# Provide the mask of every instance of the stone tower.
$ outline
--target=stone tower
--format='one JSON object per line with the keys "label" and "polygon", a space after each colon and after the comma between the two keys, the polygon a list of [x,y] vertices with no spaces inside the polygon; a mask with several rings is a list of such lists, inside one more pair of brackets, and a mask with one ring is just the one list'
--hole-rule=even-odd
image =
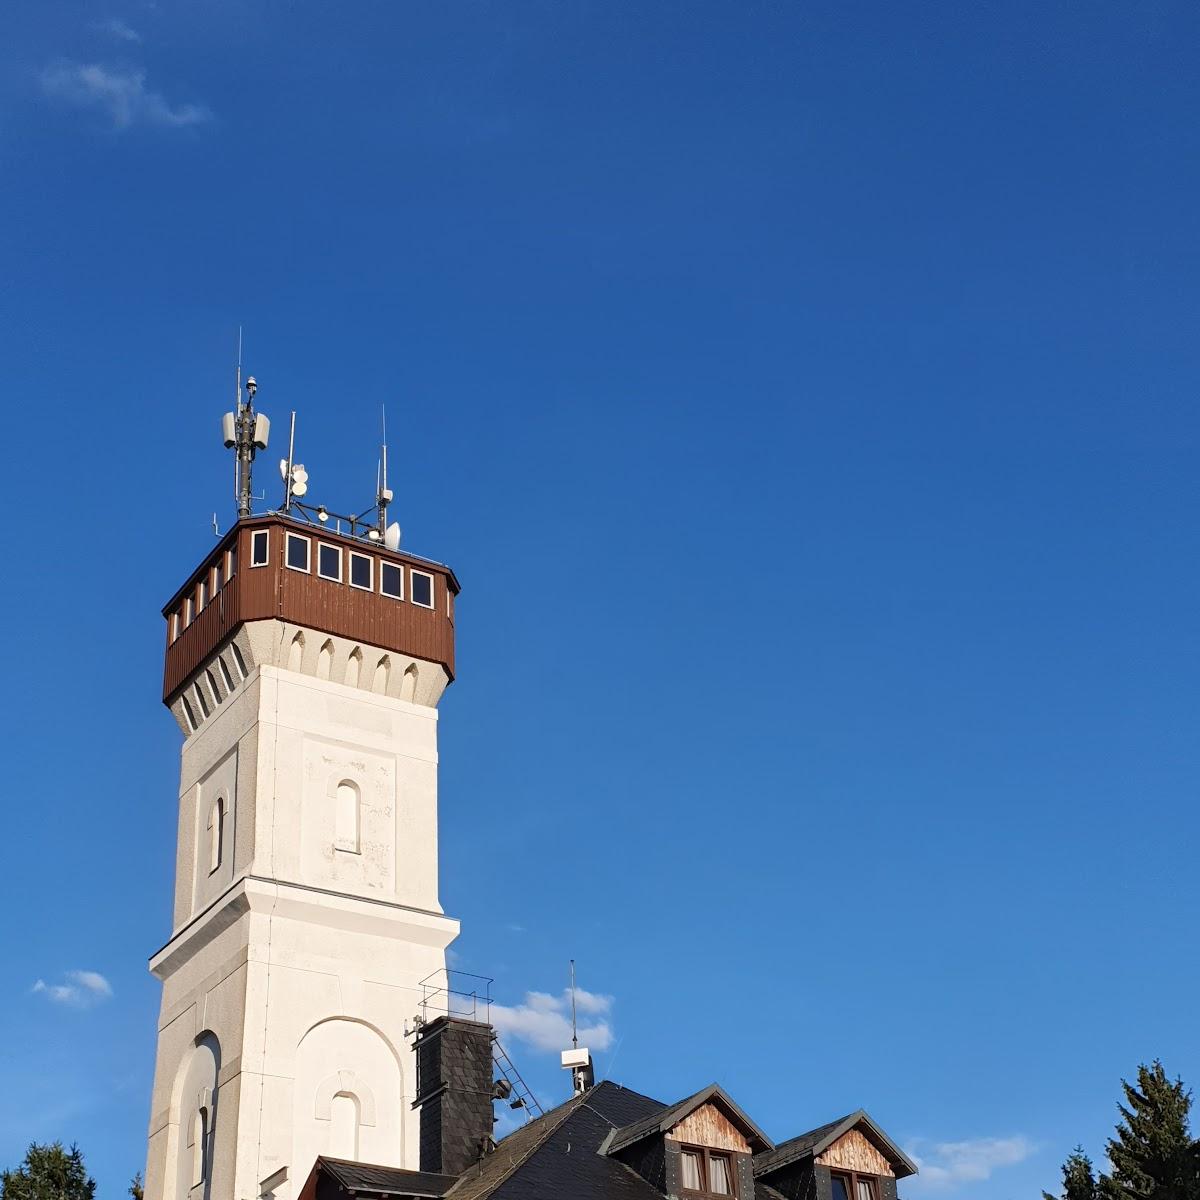
{"label": "stone tower", "polygon": [[242,516],[166,605],[165,700],[183,732],[173,931],[149,965],[163,986],[146,1171],[147,1200],[293,1200],[318,1154],[416,1169],[420,1158],[414,1053],[404,1030],[422,1000],[421,982],[445,972],[445,951],[459,927],[439,906],[437,856],[437,703],[453,676],[455,574],[446,566],[388,549],[380,531],[345,524],[354,534],[331,532],[326,512],[293,504],[286,515]]}

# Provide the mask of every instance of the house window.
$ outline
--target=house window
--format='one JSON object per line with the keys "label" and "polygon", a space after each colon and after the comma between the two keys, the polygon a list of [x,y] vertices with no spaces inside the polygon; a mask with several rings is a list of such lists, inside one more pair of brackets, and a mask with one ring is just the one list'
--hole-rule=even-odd
{"label": "house window", "polygon": [[340,582],[342,569],[340,548],[323,543],[318,543],[318,557],[317,561],[318,575],[323,578]]}
{"label": "house window", "polygon": [[401,567],[393,563],[381,562],[380,567],[380,589],[381,593],[396,599],[403,599],[403,571]]}
{"label": "house window", "polygon": [[190,625],[193,619],[194,602],[190,596],[185,602],[184,607],[184,628]]}
{"label": "house window", "polygon": [[219,561],[212,570],[212,594],[214,598],[221,589],[223,582],[223,577],[222,566]]}
{"label": "house window", "polygon": [[251,567],[260,567],[268,565],[269,559],[269,530],[263,529],[254,531],[251,538]]}
{"label": "house window", "polygon": [[874,1179],[872,1177],[850,1173],[846,1174],[832,1173],[831,1178],[833,1200],[878,1200]]}
{"label": "house window", "polygon": [[226,582],[234,577],[236,569],[236,548],[231,548],[226,552],[225,561],[225,574]]}
{"label": "house window", "polygon": [[410,593],[412,602],[417,605],[428,608],[434,608],[433,589],[434,582],[432,576],[424,572],[413,570],[411,574]]}
{"label": "house window", "polygon": [[172,614],[169,620],[170,628],[170,641],[173,642],[178,638],[180,630],[180,618],[178,612]]}
{"label": "house window", "polygon": [[288,568],[306,573],[310,572],[310,540],[300,535],[289,533],[286,536],[286,564]]}
{"label": "house window", "polygon": [[208,595],[208,587],[206,582],[202,581],[198,584],[197,601],[197,612],[201,611],[206,607]]}
{"label": "house window", "polygon": [[680,1178],[682,1190],[707,1196],[735,1196],[734,1173],[731,1154],[700,1147],[682,1147],[680,1153]]}
{"label": "house window", "polygon": [[352,587],[368,590],[373,590],[373,559],[366,555],[350,552],[349,557],[349,581]]}

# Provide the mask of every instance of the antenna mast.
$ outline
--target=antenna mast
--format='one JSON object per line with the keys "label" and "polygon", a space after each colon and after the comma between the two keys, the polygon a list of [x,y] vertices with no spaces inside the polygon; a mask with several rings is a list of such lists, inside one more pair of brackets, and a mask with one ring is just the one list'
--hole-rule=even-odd
{"label": "antenna mast", "polygon": [[225,414],[222,423],[225,448],[235,449],[236,493],[238,519],[250,517],[253,496],[251,484],[252,466],[256,451],[267,447],[270,423],[265,414],[256,413],[253,406],[257,385],[253,376],[248,377],[245,384],[245,402],[242,397],[242,330],[239,326],[238,359],[236,378],[235,411]]}
{"label": "antenna mast", "polygon": [[576,1002],[575,959],[570,959],[570,981],[571,1003],[572,1031],[572,1043],[574,1048],[578,1048]]}

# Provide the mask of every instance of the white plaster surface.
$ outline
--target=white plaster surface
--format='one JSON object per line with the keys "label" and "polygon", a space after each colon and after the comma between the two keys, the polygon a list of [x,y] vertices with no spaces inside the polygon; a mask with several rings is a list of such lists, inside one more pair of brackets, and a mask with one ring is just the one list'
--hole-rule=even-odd
{"label": "white plaster surface", "polygon": [[[267,1190],[280,1200],[293,1200],[317,1155],[355,1145],[361,1161],[418,1167],[415,1061],[404,1027],[418,1011],[422,980],[445,970],[445,949],[459,929],[438,905],[436,704],[446,681],[440,666],[416,662],[416,687],[403,683],[409,661],[392,656],[386,694],[369,691],[381,651],[362,646],[364,688],[340,682],[355,645],[307,630],[242,627],[237,636],[248,670],[185,742],[182,754],[174,927],[171,938],[150,962],[163,987],[146,1178],[148,1200],[255,1200]],[[206,1086],[212,1093],[211,1167],[204,1185],[191,1186],[193,1118]],[[352,783],[360,796],[358,850],[337,848],[338,786]],[[210,812],[218,795],[228,805],[221,863],[212,871]],[[304,634],[298,672],[276,665],[291,656],[296,631]],[[400,699],[402,685],[430,704]]]}

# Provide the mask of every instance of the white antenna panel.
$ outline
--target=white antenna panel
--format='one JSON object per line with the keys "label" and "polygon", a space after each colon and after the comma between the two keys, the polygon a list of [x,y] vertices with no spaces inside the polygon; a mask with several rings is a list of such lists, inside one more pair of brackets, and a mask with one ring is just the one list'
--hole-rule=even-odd
{"label": "white antenna panel", "polygon": [[222,430],[223,442],[226,449],[232,448],[236,443],[235,417],[233,412],[226,412],[222,418]]}
{"label": "white antenna panel", "polygon": [[270,420],[265,414],[259,413],[255,415],[254,431],[253,436],[254,444],[257,449],[263,450],[267,448],[270,429]]}
{"label": "white antenna panel", "polygon": [[394,551],[398,550],[401,539],[401,528],[398,522],[393,522],[386,527],[384,535],[384,542],[387,549]]}

